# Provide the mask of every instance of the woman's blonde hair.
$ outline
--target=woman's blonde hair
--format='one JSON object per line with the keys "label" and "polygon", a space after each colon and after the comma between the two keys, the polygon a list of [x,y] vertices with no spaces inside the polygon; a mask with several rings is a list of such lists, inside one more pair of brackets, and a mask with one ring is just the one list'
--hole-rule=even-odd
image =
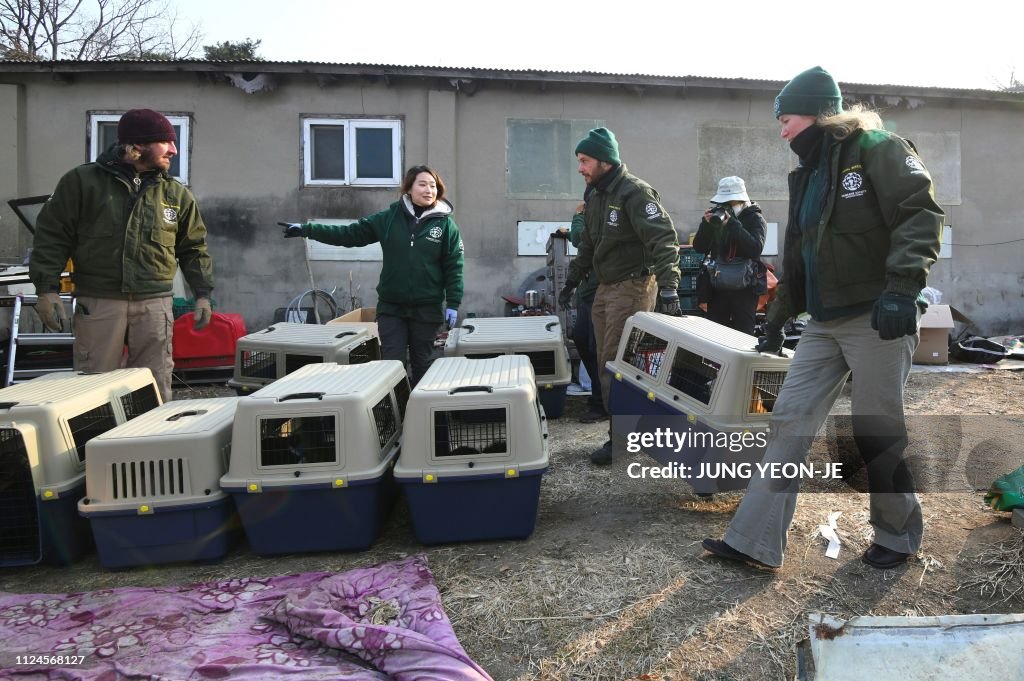
{"label": "woman's blonde hair", "polygon": [[837,140],[844,140],[857,130],[865,130],[882,129],[884,125],[880,114],[866,105],[858,103],[839,113],[819,114],[816,123]]}

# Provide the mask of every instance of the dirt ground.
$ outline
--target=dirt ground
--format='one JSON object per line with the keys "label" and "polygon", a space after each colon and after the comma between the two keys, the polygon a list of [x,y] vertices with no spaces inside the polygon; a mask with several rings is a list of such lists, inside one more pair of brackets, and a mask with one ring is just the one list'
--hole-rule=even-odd
{"label": "dirt ground", "polygon": [[[796,642],[806,636],[808,612],[824,612],[843,618],[858,615],[923,615],[1024,612],[1024,536],[1010,524],[1008,514],[990,511],[964,481],[963,462],[945,451],[938,475],[957,474],[961,484],[922,494],[926,526],[923,550],[898,570],[879,571],[861,564],[860,555],[870,542],[866,496],[836,488],[801,494],[790,534],[785,566],[773,573],[710,559],[699,546],[702,538],[722,535],[741,495],[724,493],[707,502],[694,496],[685,482],[629,479],[624,457],[608,468],[593,468],[587,455],[604,441],[606,424],[578,424],[585,398],[569,397],[565,417],[550,422],[552,459],[543,483],[536,531],[530,539],[424,547],[415,541],[405,504],[396,507],[381,538],[370,551],[260,558],[242,544],[216,565],[176,565],[113,572],[103,569],[93,555],[67,568],[37,567],[0,570],[0,590],[29,593],[76,591],[125,586],[151,586],[366,566],[420,552],[426,553],[456,632],[468,653],[498,681],[557,680],[753,680],[794,678]],[[976,414],[985,437],[973,456],[982,456],[985,482],[1023,463],[1019,442],[1024,415],[1024,372],[991,370],[979,373],[913,372],[908,385],[908,413],[936,415],[923,423],[945,424],[963,414],[963,450],[971,446],[966,434]],[[817,530],[831,511],[843,511],[837,525],[843,544],[838,561],[824,557],[826,542]],[[205,388],[194,395],[230,394],[225,390]],[[833,413],[848,410],[848,397],[842,398]],[[949,445],[941,432],[927,442]],[[193,396],[180,389],[175,398]]]}

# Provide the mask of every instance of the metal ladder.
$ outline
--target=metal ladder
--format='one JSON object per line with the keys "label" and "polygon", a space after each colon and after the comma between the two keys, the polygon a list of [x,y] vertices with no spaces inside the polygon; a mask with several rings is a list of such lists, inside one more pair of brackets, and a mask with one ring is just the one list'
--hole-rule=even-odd
{"label": "metal ladder", "polygon": [[[26,306],[34,307],[39,299],[36,295],[24,294],[18,294],[0,299],[0,307],[12,307],[11,333],[7,350],[7,359],[3,377],[2,388],[50,373],[73,370],[73,364],[54,366],[40,366],[20,369],[16,366],[19,348],[34,347],[72,347],[75,339],[73,332],[63,333],[50,332],[36,333],[19,333],[21,310]],[[61,300],[70,304],[72,313],[69,317],[69,323],[74,313],[75,301],[72,295],[61,295]]]}

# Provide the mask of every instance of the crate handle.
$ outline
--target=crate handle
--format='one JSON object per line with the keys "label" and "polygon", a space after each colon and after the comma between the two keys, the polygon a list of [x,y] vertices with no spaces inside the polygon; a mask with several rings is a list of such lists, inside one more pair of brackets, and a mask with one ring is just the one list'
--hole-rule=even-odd
{"label": "crate handle", "polygon": [[184,417],[201,415],[207,413],[207,410],[204,409],[200,410],[188,410],[172,415],[165,420],[169,421],[175,421],[180,419]]}
{"label": "crate handle", "polygon": [[272,326],[271,326],[261,332],[265,334],[276,330],[276,327]]}
{"label": "crate handle", "polygon": [[469,333],[475,331],[475,325],[471,324],[464,323],[458,328],[464,329]]}
{"label": "crate handle", "polygon": [[345,331],[336,335],[335,338],[338,339],[351,335],[356,335],[356,331]]}
{"label": "crate handle", "polygon": [[458,393],[475,392],[482,392],[493,393],[493,388],[490,386],[477,385],[479,386],[463,386],[451,389],[448,395],[453,395]]}
{"label": "crate handle", "polygon": [[555,321],[554,322],[550,322],[546,324],[545,329],[547,331],[551,331],[553,327],[559,326],[559,322]]}
{"label": "crate handle", "polygon": [[283,402],[295,399],[313,399],[322,400],[325,393],[323,392],[303,392],[299,393],[292,393],[279,398],[278,402]]}
{"label": "crate handle", "polygon": [[12,408],[18,404],[18,402],[3,402],[1,403],[0,404],[0,409],[7,410]]}

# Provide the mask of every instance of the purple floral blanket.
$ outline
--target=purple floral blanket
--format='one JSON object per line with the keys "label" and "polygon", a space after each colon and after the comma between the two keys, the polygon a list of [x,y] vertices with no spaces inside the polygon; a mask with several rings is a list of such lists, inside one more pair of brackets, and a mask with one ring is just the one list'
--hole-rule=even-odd
{"label": "purple floral blanket", "polygon": [[223,679],[351,680],[358,681],[491,681],[491,677],[468,657],[456,638],[423,554],[401,561],[339,573],[310,573],[267,578],[252,578],[161,588],[123,588],[85,593],[51,594],[0,594],[0,679],[46,679],[102,681],[129,679],[160,681]]}

